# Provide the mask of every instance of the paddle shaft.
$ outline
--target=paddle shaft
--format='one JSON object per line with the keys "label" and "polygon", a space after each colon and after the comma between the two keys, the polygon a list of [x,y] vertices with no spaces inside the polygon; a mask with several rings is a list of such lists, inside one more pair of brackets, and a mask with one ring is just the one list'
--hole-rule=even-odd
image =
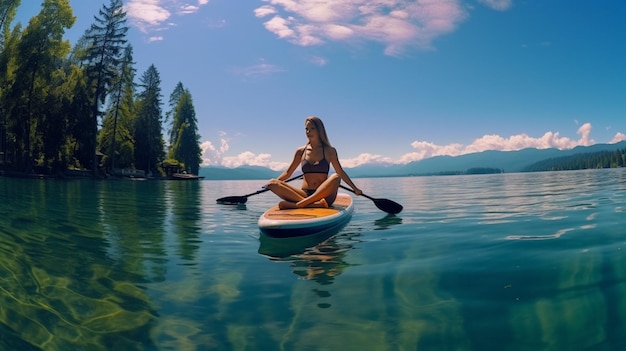
{"label": "paddle shaft", "polygon": [[[361,192],[361,195],[373,201],[376,206],[381,210],[388,213],[395,214],[399,213],[403,210],[403,206],[391,200],[387,199],[381,199],[373,198]],[[352,189],[342,185],[338,185],[343,189],[350,191],[350,192],[355,193]]]}
{"label": "paddle shaft", "polygon": [[[252,193],[241,196],[230,196],[217,199],[218,204],[219,203],[234,204],[244,204],[247,200],[248,197],[266,192],[270,190],[269,188],[265,188]],[[301,177],[302,177],[302,175],[298,175],[288,179],[284,182],[289,182],[297,179]]]}
{"label": "paddle shaft", "polygon": [[[356,194],[353,189],[350,188],[343,185],[339,185],[341,188],[349,191],[355,194]],[[376,199],[369,196],[363,193],[361,193],[361,196],[365,197],[373,201],[377,200]]]}
{"label": "paddle shaft", "polygon": [[[270,190],[269,188],[264,188],[262,189],[250,194],[244,195],[244,197],[247,197],[255,195],[266,192]],[[295,176],[286,180],[285,181],[285,182],[289,182],[297,179],[303,176],[301,175],[297,175],[299,176]]]}

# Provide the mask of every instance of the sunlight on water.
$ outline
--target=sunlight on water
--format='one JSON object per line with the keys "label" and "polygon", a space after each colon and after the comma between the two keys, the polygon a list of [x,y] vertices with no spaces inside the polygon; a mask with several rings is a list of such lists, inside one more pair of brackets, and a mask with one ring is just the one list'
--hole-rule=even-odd
{"label": "sunlight on water", "polygon": [[368,198],[355,198],[356,211],[350,223],[339,231],[292,239],[273,239],[260,235],[256,222],[263,211],[278,200],[269,192],[250,197],[246,206],[217,205],[217,197],[253,193],[264,183],[257,181],[146,182],[132,181],[49,181],[0,178],[0,262],[0,350],[443,350],[621,350],[626,348],[626,255],[626,169],[568,172],[436,177],[356,179],[358,184],[369,196],[392,199],[405,206],[399,215],[385,215]]}

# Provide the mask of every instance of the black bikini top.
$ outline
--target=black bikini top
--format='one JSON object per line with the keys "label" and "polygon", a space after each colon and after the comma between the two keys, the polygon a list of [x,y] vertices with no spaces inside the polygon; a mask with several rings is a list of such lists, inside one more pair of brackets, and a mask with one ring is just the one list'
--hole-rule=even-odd
{"label": "black bikini top", "polygon": [[[301,163],[301,169],[303,174],[313,173],[317,173],[328,174],[330,169],[330,163],[326,160],[325,155],[324,147],[322,144],[323,152],[323,159],[318,162],[311,164],[308,160],[304,159],[305,155],[303,155],[303,159]],[[305,152],[306,155],[306,149]]]}

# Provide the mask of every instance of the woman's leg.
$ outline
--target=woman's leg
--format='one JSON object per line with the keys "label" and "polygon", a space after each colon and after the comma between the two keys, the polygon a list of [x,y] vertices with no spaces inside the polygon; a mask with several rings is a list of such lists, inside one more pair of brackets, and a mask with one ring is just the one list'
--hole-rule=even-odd
{"label": "woman's leg", "polygon": [[319,186],[313,194],[296,202],[296,205],[298,208],[315,206],[316,207],[327,207],[331,205],[335,201],[336,197],[339,187],[341,181],[340,177],[336,174],[332,174]]}
{"label": "woman's leg", "polygon": [[285,182],[280,180],[275,179],[271,179],[268,183],[267,188],[278,196],[282,199],[288,202],[296,203],[306,198],[306,193],[302,190],[291,186]]}

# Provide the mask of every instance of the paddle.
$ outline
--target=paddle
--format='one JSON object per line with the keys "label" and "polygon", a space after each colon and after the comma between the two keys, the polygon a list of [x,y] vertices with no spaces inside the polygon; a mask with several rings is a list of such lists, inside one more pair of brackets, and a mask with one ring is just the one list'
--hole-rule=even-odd
{"label": "paddle", "polygon": [[[241,196],[229,196],[220,198],[216,200],[217,203],[222,204],[233,205],[244,204],[247,202],[247,198],[251,196],[255,195],[269,191],[269,188],[263,188],[263,189],[256,191],[256,192]],[[289,182],[298,178],[302,177],[302,175],[298,175],[287,180],[284,182]]]}
{"label": "paddle", "polygon": [[[392,214],[396,214],[402,212],[403,206],[391,200],[382,198],[373,198],[363,193],[361,195],[373,201],[376,206],[381,210],[388,213]],[[355,192],[350,188],[340,185],[340,187],[353,193]]]}

